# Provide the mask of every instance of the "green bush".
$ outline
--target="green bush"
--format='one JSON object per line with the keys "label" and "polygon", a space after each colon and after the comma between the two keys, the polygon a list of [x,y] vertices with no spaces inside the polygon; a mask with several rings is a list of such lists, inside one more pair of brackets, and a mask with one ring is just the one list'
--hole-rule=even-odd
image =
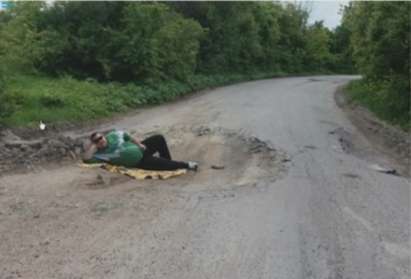
{"label": "green bush", "polygon": [[363,81],[352,83],[350,89],[354,98],[369,108],[382,118],[406,128],[410,126],[410,55],[410,26],[411,4],[404,1],[394,2],[385,1],[381,2],[353,2],[345,9],[343,17],[343,24],[350,34],[350,46],[353,51],[353,58],[360,72],[364,77]]}
{"label": "green bush", "polygon": [[348,95],[352,101],[359,103],[367,107],[379,117],[389,122],[399,126],[406,130],[411,129],[410,118],[410,97],[404,91],[409,91],[409,85],[402,79],[397,79],[376,82],[378,81],[363,80],[351,82],[347,87]]}
{"label": "green bush", "polygon": [[21,107],[22,98],[19,96],[11,94],[5,90],[2,92],[0,92],[0,123],[2,123],[4,118],[11,116],[11,115]]}
{"label": "green bush", "polygon": [[[6,95],[6,83],[4,69],[2,64],[0,64],[0,123],[2,119],[2,118],[6,117],[12,114],[12,113],[15,109],[15,107],[14,102],[11,101],[9,96]],[[0,62],[1,63],[1,59]]]}
{"label": "green bush", "polygon": [[94,2],[58,1],[49,6],[42,2],[17,2],[14,9],[0,14],[0,22],[6,22],[0,29],[0,35],[6,39],[0,41],[0,55],[7,53],[9,67],[11,63],[25,69],[33,68],[55,76],[67,74],[84,79],[92,77],[100,81],[141,82],[148,82],[173,79],[186,82],[190,76],[202,73],[213,75],[234,73],[273,72],[283,71],[291,73],[338,70],[337,60],[330,56],[346,54],[334,41],[347,42],[344,36],[348,33],[340,32],[334,37],[330,31],[319,23],[312,26],[307,25],[308,13],[300,5],[292,4],[241,2],[169,2],[165,3],[151,2]]}
{"label": "green bush", "polygon": [[196,59],[199,49],[199,41],[203,35],[203,31],[200,25],[193,20],[185,19],[180,15],[171,10],[167,5],[156,3],[131,3],[124,9],[123,28],[117,33],[119,40],[119,48],[116,56],[120,59],[122,67],[130,68],[131,78],[140,80],[161,79],[169,78],[176,79],[184,79],[189,75],[194,73],[196,63]]}
{"label": "green bush", "polygon": [[7,94],[0,95],[8,101],[0,103],[2,108],[0,117],[4,124],[22,126],[35,124],[40,121],[49,122],[73,122],[101,118],[142,106],[159,104],[173,100],[197,90],[230,84],[236,82],[274,76],[273,73],[256,73],[248,75],[238,74],[212,75],[190,75],[186,81],[179,81],[173,80],[158,82],[148,82],[139,85],[134,83],[121,84],[117,83],[99,83],[92,79],[81,81],[67,75],[61,78],[52,78],[36,75],[15,75],[10,78],[7,88]]}
{"label": "green bush", "polygon": [[45,94],[39,97],[39,101],[42,106],[49,107],[63,107],[65,104],[63,98],[62,100],[62,96],[54,94]]}

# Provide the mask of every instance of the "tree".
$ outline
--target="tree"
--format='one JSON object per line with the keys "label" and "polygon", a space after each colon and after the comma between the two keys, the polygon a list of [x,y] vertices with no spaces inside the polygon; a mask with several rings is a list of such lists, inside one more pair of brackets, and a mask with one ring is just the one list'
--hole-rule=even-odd
{"label": "tree", "polygon": [[308,28],[305,34],[306,38],[306,44],[305,49],[306,53],[305,62],[306,60],[305,66],[309,69],[313,71],[323,71],[327,69],[331,62],[332,58],[330,51],[331,36],[332,34],[327,28],[323,26],[323,22],[319,21],[314,23],[313,25]]}
{"label": "tree", "polygon": [[380,78],[398,74],[404,76],[408,76],[409,72],[410,34],[410,3],[406,2],[360,2],[351,4],[344,14],[344,20],[349,27],[352,34],[351,41],[355,62],[359,69],[363,73],[369,78]]}
{"label": "tree", "polygon": [[44,3],[40,2],[18,2],[6,13],[1,13],[0,20],[0,37],[2,38],[0,41],[0,58],[4,64],[8,65],[9,70],[17,69],[21,71],[29,71],[33,70],[34,66],[33,64],[34,58],[40,50],[37,46],[37,42],[39,39],[39,35],[36,24],[36,20],[41,16],[41,10],[44,6]]}
{"label": "tree", "polygon": [[403,122],[409,122],[410,116],[410,30],[411,4],[408,2],[353,2],[344,10],[343,21],[343,25],[349,29],[350,35],[350,43],[355,64],[359,71],[365,78],[364,82],[368,88],[371,88],[368,93],[370,99],[375,103],[378,110],[383,111],[387,118],[396,119],[402,119]]}
{"label": "tree", "polygon": [[342,24],[336,27],[333,33],[331,33],[331,37],[330,52],[332,53],[334,62],[330,65],[332,70],[336,72],[349,73],[354,73],[355,71],[352,59],[352,50],[350,45],[350,41],[351,33],[349,29],[344,22]]}
{"label": "tree", "polygon": [[40,41],[43,52],[38,55],[36,61],[36,67],[45,72],[57,74],[66,72],[79,77],[85,77],[92,76],[99,79],[107,79],[104,62],[106,61],[104,56],[107,52],[105,48],[111,40],[112,31],[120,22],[120,16],[126,4],[123,2],[57,2],[43,10],[42,17],[36,22],[41,33],[43,40]]}
{"label": "tree", "polygon": [[193,20],[185,19],[180,15],[171,10],[167,5],[155,3],[130,3],[124,11],[122,22],[123,27],[121,31],[117,31],[116,39],[118,37],[118,50],[114,57],[119,59],[121,65],[131,70],[133,77],[137,79],[158,78],[170,78],[184,79],[188,76],[194,73],[195,67],[197,63],[197,56],[199,49],[199,42],[205,32],[198,23]]}
{"label": "tree", "polygon": [[280,70],[280,61],[278,53],[278,46],[280,38],[281,32],[279,23],[279,19],[281,11],[281,7],[277,4],[266,2],[255,3],[257,4],[254,14],[256,20],[259,27],[258,35],[262,53],[256,60],[257,66],[260,70],[267,71],[271,71],[276,72]]}
{"label": "tree", "polygon": [[306,53],[305,50],[305,32],[307,24],[308,12],[301,7],[293,4],[287,3],[282,9],[280,14],[279,21],[280,30],[281,30],[278,49],[278,55],[282,71],[293,73],[304,71],[305,69],[303,61]]}

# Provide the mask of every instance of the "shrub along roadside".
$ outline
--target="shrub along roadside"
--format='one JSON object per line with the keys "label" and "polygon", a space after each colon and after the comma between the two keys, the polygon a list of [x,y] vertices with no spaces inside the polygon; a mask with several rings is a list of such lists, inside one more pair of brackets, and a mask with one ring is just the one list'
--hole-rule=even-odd
{"label": "shrub along roadside", "polygon": [[394,80],[382,82],[369,81],[365,80],[358,80],[350,82],[345,88],[345,91],[350,101],[357,103],[364,106],[374,113],[380,118],[392,124],[397,125],[409,132],[411,128],[410,117],[410,96],[406,94],[407,87],[409,93],[409,84],[400,79],[397,80]]}
{"label": "shrub along roadside", "polygon": [[381,118],[408,130],[410,129],[410,37],[410,25],[411,6],[410,2],[402,1],[395,2],[385,1],[352,1],[344,9],[341,28],[345,29],[349,35],[350,47],[355,65],[359,72],[365,79],[354,82],[347,88],[352,99],[364,105]]}
{"label": "shrub along roadside", "polygon": [[60,78],[51,78],[46,76],[30,75],[15,75],[7,78],[7,87],[2,97],[5,104],[12,108],[0,115],[0,124],[8,126],[36,126],[40,120],[49,123],[68,122],[73,123],[88,120],[92,120],[124,112],[147,105],[155,105],[170,101],[199,90],[240,82],[286,75],[282,73],[252,73],[247,74],[205,75],[194,75],[189,77],[186,82],[182,82],[173,80],[169,81],[137,84],[129,83],[125,84],[117,83],[100,83],[92,79],[81,81],[68,76]]}

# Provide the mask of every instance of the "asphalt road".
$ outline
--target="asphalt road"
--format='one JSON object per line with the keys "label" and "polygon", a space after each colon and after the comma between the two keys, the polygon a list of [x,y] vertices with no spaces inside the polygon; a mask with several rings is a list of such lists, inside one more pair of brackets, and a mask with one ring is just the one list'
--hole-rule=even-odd
{"label": "asphalt road", "polygon": [[[146,212],[143,219],[137,212],[131,214],[126,202],[112,217],[111,222],[103,222],[101,218],[92,222],[79,222],[81,211],[69,216],[69,222],[78,226],[63,229],[76,244],[75,250],[69,243],[50,245],[49,256],[40,254],[39,265],[25,257],[22,266],[15,265],[23,276],[30,274],[35,278],[87,278],[248,279],[329,279],[333,278],[368,279],[410,278],[410,184],[407,178],[381,173],[369,167],[373,164],[389,164],[390,159],[374,151],[373,147],[357,130],[335,103],[334,94],[336,88],[354,78],[350,76],[323,76],[315,77],[282,78],[244,83],[217,89],[195,95],[185,100],[142,111],[104,125],[100,128],[134,128],[145,131],[159,127],[184,123],[196,126],[220,127],[256,136],[285,153],[290,160],[282,176],[255,189],[230,188],[215,181],[214,191],[200,197],[198,192],[189,190],[198,188],[194,177],[192,186],[186,185],[183,192],[179,192],[177,179],[168,192],[159,186],[148,188],[135,195],[150,196],[151,200],[138,205],[141,212]],[[0,180],[7,190],[17,181],[35,184],[37,176],[68,177],[67,168],[63,171],[58,169],[30,175],[17,175]],[[41,236],[46,236],[49,227],[64,224],[64,220],[32,225]],[[1,250],[0,263],[4,265],[31,248],[16,249],[8,256]],[[31,243],[25,236],[17,235],[0,238],[19,246],[20,237]],[[89,193],[85,192],[76,197],[79,209]],[[16,274],[2,266],[4,279]],[[0,215],[0,229],[10,222]],[[130,192],[115,192],[115,198],[120,198]],[[60,233],[55,232],[51,238],[50,243],[59,238]],[[128,184],[121,188],[130,190],[136,187]],[[218,186],[224,186],[225,192],[219,193]],[[54,181],[53,191],[61,185]],[[27,186],[26,193],[33,190]],[[57,248],[65,250],[57,253]]]}
{"label": "asphalt road", "polygon": [[[341,149],[339,137],[329,133],[342,128],[348,135],[361,139],[362,146],[356,146],[357,150],[373,150],[335,104],[334,93],[337,87],[354,77],[344,76],[330,77],[290,78],[258,81],[222,88],[196,99],[190,107],[191,111],[211,116],[210,124],[236,129],[244,129],[286,151],[292,159],[288,175],[283,179],[272,184],[268,191],[250,195],[241,199],[201,205],[195,212],[207,216],[207,223],[202,224],[203,230],[199,232],[202,242],[192,244],[201,252],[193,254],[189,264],[190,269],[175,276],[168,273],[167,278],[317,278],[350,278],[369,279],[410,278],[410,185],[407,179],[376,172],[368,167],[376,161],[385,162],[387,158],[364,157],[359,154],[348,154]],[[190,222],[197,222],[194,211]]]}

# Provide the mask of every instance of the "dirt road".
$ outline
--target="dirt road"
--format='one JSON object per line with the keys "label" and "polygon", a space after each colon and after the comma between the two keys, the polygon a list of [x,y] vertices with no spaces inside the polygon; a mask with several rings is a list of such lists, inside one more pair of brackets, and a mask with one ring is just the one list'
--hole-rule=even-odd
{"label": "dirt road", "polygon": [[[172,153],[178,159],[192,159],[200,161],[200,172],[164,181],[139,181],[97,170],[82,169],[74,163],[44,167],[36,166],[31,173],[0,176],[0,278],[77,278],[258,279],[275,278],[294,279],[349,278],[367,279],[410,278],[410,184],[407,178],[377,172],[369,166],[375,164],[391,166],[396,163],[374,150],[372,145],[361,135],[334,102],[335,89],[353,78],[349,76],[328,76],[274,79],[239,84],[196,95],[182,101],[150,109],[102,125],[98,129],[123,128],[141,135],[161,132],[170,140]],[[90,131],[86,130],[66,132],[66,136],[77,137]],[[212,164],[223,165],[224,169],[211,169]]]}

